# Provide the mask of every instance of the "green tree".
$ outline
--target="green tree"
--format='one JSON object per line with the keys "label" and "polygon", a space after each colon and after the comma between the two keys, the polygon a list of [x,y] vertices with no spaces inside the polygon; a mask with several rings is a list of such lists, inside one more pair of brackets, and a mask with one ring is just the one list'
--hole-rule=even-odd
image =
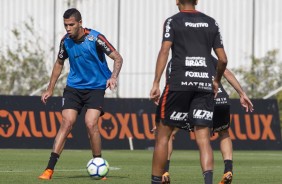
{"label": "green tree", "polygon": [[[12,95],[28,95],[34,90],[38,88],[44,84],[47,80],[48,74],[45,63],[45,53],[38,43],[40,39],[34,30],[33,19],[28,22],[24,23],[24,32],[17,29],[13,29],[12,32],[13,37],[11,38],[14,42],[13,48],[1,49],[0,54],[0,78],[1,94]],[[33,36],[26,36],[31,35]]]}
{"label": "green tree", "polygon": [[[242,87],[246,93],[250,98],[260,99],[267,95],[272,91],[277,89],[282,86],[282,68],[281,61],[278,61],[277,57],[279,50],[272,50],[267,52],[265,56],[260,58],[252,57],[251,60],[252,61],[250,67],[243,66],[236,69],[232,69],[232,73],[233,72],[240,83]],[[234,89],[230,86],[226,80],[223,81],[224,88],[229,92],[231,98],[238,98],[238,95]],[[276,98],[278,102],[278,106],[282,108],[282,92],[277,93],[270,98]],[[282,122],[282,110],[280,110],[280,122]]]}
{"label": "green tree", "polygon": [[[231,69],[234,74],[239,81],[243,88],[250,98],[262,98],[272,91],[282,86],[282,67],[281,63],[277,59],[278,50],[273,50],[268,52],[267,52],[265,56],[261,58],[252,57],[251,60],[252,61],[250,67],[243,66],[239,68],[235,69]],[[226,81],[222,81],[225,88],[229,93],[231,98],[238,98],[238,96],[231,86],[226,84]]]}

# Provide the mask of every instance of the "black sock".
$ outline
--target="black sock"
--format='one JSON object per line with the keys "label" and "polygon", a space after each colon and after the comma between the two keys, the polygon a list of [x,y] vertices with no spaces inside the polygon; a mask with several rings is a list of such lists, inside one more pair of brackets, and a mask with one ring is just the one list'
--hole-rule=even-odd
{"label": "black sock", "polygon": [[50,169],[54,170],[54,168],[58,160],[60,155],[56,153],[52,152],[50,157],[49,160],[48,164],[46,169]]}
{"label": "black sock", "polygon": [[206,170],[208,171],[204,171],[203,173],[205,184],[212,184],[213,182],[213,170]]}
{"label": "black sock", "polygon": [[153,176],[152,174],[151,180],[151,184],[161,184],[162,182],[162,176]]}
{"label": "black sock", "polygon": [[164,172],[169,172],[170,160],[167,160],[164,170]]}
{"label": "black sock", "polygon": [[225,170],[224,168],[224,173],[228,172],[230,172],[228,171],[233,172],[233,161],[231,160],[224,160]]}
{"label": "black sock", "polygon": [[97,158],[95,157],[101,158],[102,157],[101,153],[100,155],[93,155],[93,158]]}

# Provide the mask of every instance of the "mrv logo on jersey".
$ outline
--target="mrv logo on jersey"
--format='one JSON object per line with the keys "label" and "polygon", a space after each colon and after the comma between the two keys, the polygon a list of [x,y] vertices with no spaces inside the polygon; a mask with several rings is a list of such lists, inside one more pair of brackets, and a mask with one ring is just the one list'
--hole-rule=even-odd
{"label": "mrv logo on jersey", "polygon": [[206,72],[196,72],[186,71],[185,73],[185,77],[190,76],[188,77],[199,78],[209,78],[208,73]]}
{"label": "mrv logo on jersey", "polygon": [[194,66],[199,67],[197,66],[201,67],[202,66],[207,67],[206,62],[204,57],[186,57],[185,64],[185,66]]}
{"label": "mrv logo on jersey", "polygon": [[186,112],[178,112],[174,111],[171,115],[170,118],[171,120],[182,121],[187,121],[188,117],[188,113]]}
{"label": "mrv logo on jersey", "polygon": [[212,120],[213,116],[213,112],[211,111],[202,110],[198,109],[195,109],[193,112],[193,118],[197,119]]}

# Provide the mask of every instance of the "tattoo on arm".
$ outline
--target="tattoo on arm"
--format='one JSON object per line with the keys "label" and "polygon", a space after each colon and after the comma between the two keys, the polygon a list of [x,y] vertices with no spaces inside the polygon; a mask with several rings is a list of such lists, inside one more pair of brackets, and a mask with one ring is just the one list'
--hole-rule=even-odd
{"label": "tattoo on arm", "polygon": [[109,56],[110,57],[114,60],[114,64],[113,68],[112,75],[113,78],[117,78],[121,69],[123,61],[123,59],[121,55],[116,51],[112,52]]}

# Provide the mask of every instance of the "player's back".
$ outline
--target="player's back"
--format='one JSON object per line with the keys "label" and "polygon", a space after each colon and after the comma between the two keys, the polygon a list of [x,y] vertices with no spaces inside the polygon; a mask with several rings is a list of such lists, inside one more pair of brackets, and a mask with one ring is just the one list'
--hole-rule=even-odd
{"label": "player's back", "polygon": [[193,90],[202,91],[212,91],[212,73],[211,69],[212,67],[211,49],[215,49],[221,47],[223,47],[218,27],[214,19],[198,11],[182,11],[167,19],[165,23],[163,41],[172,41],[172,55],[170,69],[167,82],[170,84],[170,90],[183,91],[189,91]]}
{"label": "player's back", "polygon": [[218,26],[216,25],[216,21],[212,18],[200,12],[196,11],[188,12],[182,11],[170,18],[173,19],[172,24],[174,32],[174,49],[181,54],[188,56],[196,56],[194,55],[203,56],[209,56],[213,47],[215,39],[218,33]]}

